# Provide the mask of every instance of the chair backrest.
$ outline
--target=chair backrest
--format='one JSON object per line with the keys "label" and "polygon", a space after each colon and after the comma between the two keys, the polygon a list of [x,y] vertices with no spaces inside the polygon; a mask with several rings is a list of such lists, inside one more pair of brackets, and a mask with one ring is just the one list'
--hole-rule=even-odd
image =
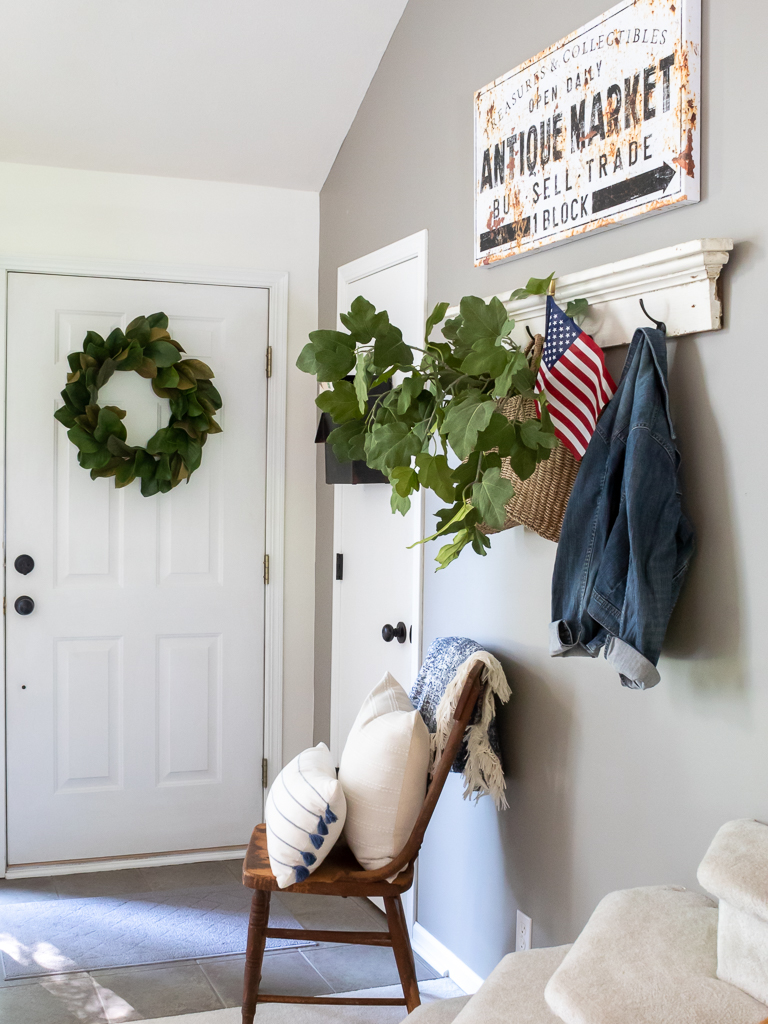
{"label": "chair backrest", "polygon": [[479,659],[469,672],[454,712],[454,723],[447,743],[432,775],[423,804],[408,840],[403,849],[391,862],[381,868],[350,873],[350,877],[373,882],[385,880],[396,875],[416,859],[420,850],[425,833],[451,768],[460,750],[467,728],[483,690],[481,678],[485,665]]}

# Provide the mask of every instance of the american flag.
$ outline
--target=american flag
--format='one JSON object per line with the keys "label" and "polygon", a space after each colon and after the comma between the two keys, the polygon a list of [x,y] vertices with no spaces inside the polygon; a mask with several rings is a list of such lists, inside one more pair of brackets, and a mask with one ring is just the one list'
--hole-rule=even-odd
{"label": "american flag", "polygon": [[558,438],[578,460],[582,458],[594,431],[599,415],[616,390],[616,386],[606,368],[602,351],[596,343],[559,308],[551,296],[547,296],[546,335],[537,381],[538,386],[545,391],[548,402],[548,409]]}

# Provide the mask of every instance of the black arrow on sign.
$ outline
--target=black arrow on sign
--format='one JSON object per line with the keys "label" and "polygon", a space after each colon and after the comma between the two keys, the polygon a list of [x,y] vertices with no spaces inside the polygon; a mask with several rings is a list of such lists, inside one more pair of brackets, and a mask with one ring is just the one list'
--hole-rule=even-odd
{"label": "black arrow on sign", "polygon": [[660,190],[665,191],[677,173],[666,161],[663,165],[619,183],[612,185],[596,191],[592,194],[592,210],[593,214],[628,202],[635,199],[652,194]]}

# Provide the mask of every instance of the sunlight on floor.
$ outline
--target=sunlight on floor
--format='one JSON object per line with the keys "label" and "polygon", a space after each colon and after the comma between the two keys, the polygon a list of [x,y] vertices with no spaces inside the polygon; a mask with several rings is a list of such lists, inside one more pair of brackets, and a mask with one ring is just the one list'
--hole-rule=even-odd
{"label": "sunlight on floor", "polygon": [[56,972],[61,973],[80,970],[78,965],[66,957],[53,944],[43,941],[31,946],[24,945],[8,933],[1,933],[0,938],[0,951],[7,955],[23,966],[37,965],[49,972]]}
{"label": "sunlight on floor", "polygon": [[82,973],[77,964],[65,956],[52,943],[42,942],[28,947],[7,933],[0,933],[0,950],[21,965],[28,966],[35,964],[58,975],[42,977],[39,984],[54,997],[60,1000],[70,1014],[83,1021],[105,1020],[116,1024],[136,1018],[134,1008],[117,994],[102,986],[88,974]]}

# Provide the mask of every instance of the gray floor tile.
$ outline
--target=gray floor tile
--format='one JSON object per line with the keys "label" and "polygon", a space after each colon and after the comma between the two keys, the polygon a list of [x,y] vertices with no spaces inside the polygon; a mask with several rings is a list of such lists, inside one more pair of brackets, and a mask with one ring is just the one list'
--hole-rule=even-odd
{"label": "gray floor tile", "polygon": [[232,860],[224,861],[222,862],[238,883],[242,884],[242,878],[243,860],[239,858]]}
{"label": "gray floor tile", "polygon": [[[218,996],[226,1007],[241,1005],[242,997],[245,956],[228,957],[199,960],[199,964]],[[269,956],[265,953],[265,960]]]}
{"label": "gray floor tile", "polygon": [[51,880],[59,897],[63,899],[72,898],[105,897],[117,896],[131,893],[149,891],[149,886],[141,869],[125,869],[116,871],[94,872],[54,876]]}
{"label": "gray floor tile", "polygon": [[[299,952],[276,951],[265,953],[260,990],[265,993],[291,995],[331,995],[332,989]],[[244,956],[201,961],[201,966],[218,995],[226,1006],[240,1006],[242,1001]]]}
{"label": "gray floor tile", "polygon": [[276,906],[281,903],[306,929],[343,930],[355,930],[362,931],[387,930],[385,921],[380,929],[376,928],[375,922],[356,898],[345,898],[337,896],[323,896],[281,892],[273,894],[273,902]]}
{"label": "gray floor tile", "polygon": [[418,954],[414,954],[414,959],[416,968],[417,978],[419,981],[432,980],[436,980],[444,976],[420,958]]}
{"label": "gray floor tile", "polygon": [[92,969],[88,972],[91,976],[98,979],[103,974],[116,974],[122,971],[143,971],[164,970],[170,967],[196,967],[201,961],[197,959],[185,959],[181,960],[166,961],[154,963],[147,963],[136,965],[131,965],[120,967],[108,967]]}
{"label": "gray floor tile", "polygon": [[[7,979],[1,975],[4,973],[0,969],[0,989],[39,984],[39,978],[35,977],[31,978],[27,978]],[[1,921],[1,914],[0,916],[0,923]],[[0,1020],[2,1020],[1,1015]]]}
{"label": "gray floor tile", "polygon": [[92,972],[92,976],[101,988],[110,993],[111,997],[102,996],[102,1000],[109,1006],[110,997],[114,1006],[118,999],[128,1004],[134,1013],[118,1017],[113,1013],[113,1019],[130,1020],[148,1019],[223,1008],[222,1003],[214,991],[200,967],[196,964],[146,968],[139,967],[97,971]]}
{"label": "gray floor tile", "polygon": [[0,879],[0,904],[44,901],[58,898],[54,885],[50,877],[43,877],[39,878],[13,879]]}
{"label": "gray floor tile", "polygon": [[237,881],[227,866],[227,862],[204,862],[198,863],[145,868],[143,872],[148,891],[156,891],[221,884],[236,885]]}
{"label": "gray floor tile", "polygon": [[[393,951],[388,947],[346,946],[307,948],[302,952],[305,957],[332,987],[335,992],[353,991],[366,988],[398,984],[399,978]],[[416,956],[417,980],[428,980],[439,976]]]}
{"label": "gray floor tile", "polygon": [[0,1020],[5,1024],[77,1024],[103,1024],[106,1019],[96,988],[89,976],[84,974],[45,978],[45,985],[39,983],[23,986],[13,986],[0,989]]}
{"label": "gray floor tile", "polygon": [[363,909],[374,922],[374,930],[382,930],[387,931],[388,929],[386,914],[377,907],[370,899],[364,898],[360,898],[356,901],[361,905]]}

